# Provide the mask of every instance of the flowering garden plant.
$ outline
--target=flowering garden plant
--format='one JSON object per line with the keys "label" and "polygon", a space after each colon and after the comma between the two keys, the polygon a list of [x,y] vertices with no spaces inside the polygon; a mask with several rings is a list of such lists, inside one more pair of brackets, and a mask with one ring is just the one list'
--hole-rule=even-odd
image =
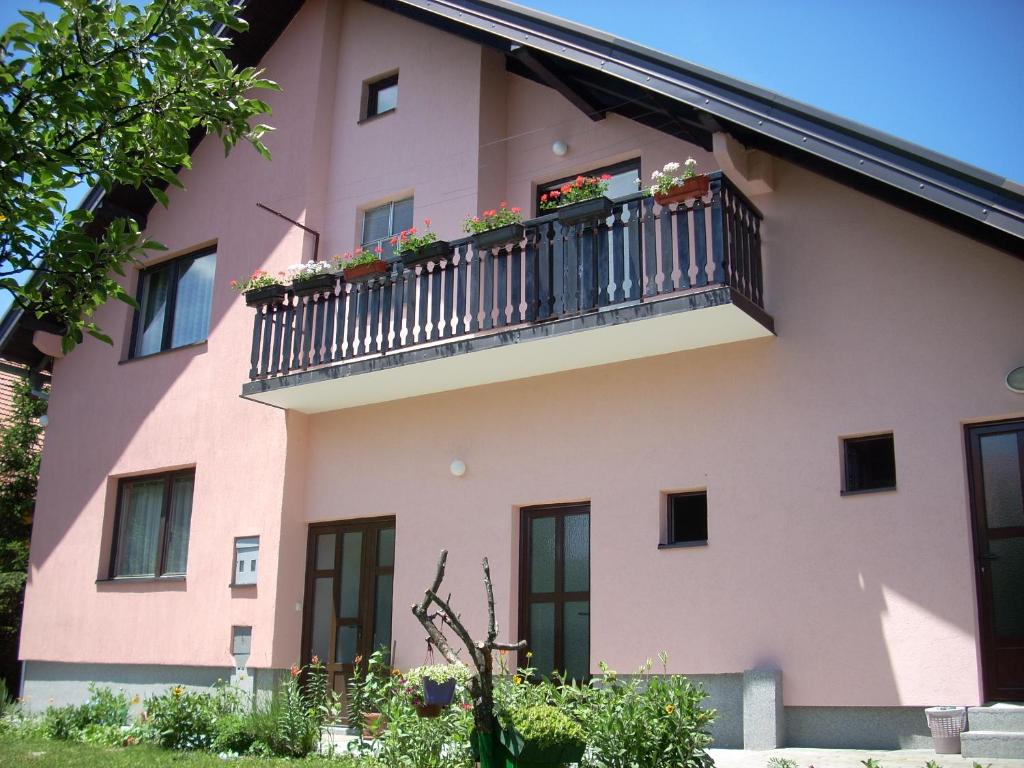
{"label": "flowering garden plant", "polygon": [[311,261],[310,261],[289,266],[286,271],[286,276],[292,283],[299,282],[313,278],[328,273],[332,270],[332,266],[330,262]]}
{"label": "flowering garden plant", "polygon": [[681,167],[678,162],[671,162],[664,165],[662,170],[654,170],[651,177],[654,183],[647,192],[652,195],[668,195],[677,187],[681,187],[687,180],[696,177],[696,160],[688,157],[682,167],[682,174],[679,173]]}
{"label": "flowering garden plant", "polygon": [[521,208],[517,207],[509,208],[507,202],[502,201],[498,209],[485,210],[480,215],[467,218],[463,225],[464,231],[471,234],[477,234],[510,225],[517,224],[522,222]]}
{"label": "flowering garden plant", "polygon": [[345,269],[375,262],[383,258],[383,246],[377,245],[373,250],[364,250],[360,247],[357,247],[354,252],[347,252],[337,258],[337,263],[339,268]]}
{"label": "flowering garden plant", "polygon": [[540,200],[540,209],[545,210],[553,210],[560,207],[599,197],[607,192],[611,175],[603,174],[599,177],[591,177],[577,176],[574,181],[563,184],[560,188],[541,195]]}
{"label": "flowering garden plant", "polygon": [[273,276],[263,270],[258,269],[252,273],[250,277],[244,280],[231,280],[230,284],[231,288],[241,293],[245,293],[249,291],[282,284],[282,280],[278,277]]}
{"label": "flowering garden plant", "polygon": [[400,254],[408,252],[416,252],[429,245],[437,241],[437,234],[429,230],[432,221],[426,217],[424,224],[428,231],[418,234],[416,227],[404,230],[397,235],[393,236],[390,241],[396,253]]}

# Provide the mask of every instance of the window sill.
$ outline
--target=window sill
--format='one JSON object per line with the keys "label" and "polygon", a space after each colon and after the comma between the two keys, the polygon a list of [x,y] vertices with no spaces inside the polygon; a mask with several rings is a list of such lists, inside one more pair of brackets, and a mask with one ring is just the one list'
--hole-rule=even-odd
{"label": "window sill", "polygon": [[119,361],[119,365],[130,363],[137,361],[145,360],[164,355],[185,350],[192,350],[202,347],[206,347],[208,340],[204,340],[197,342],[151,353],[144,355],[135,356],[126,358]]}
{"label": "window sill", "polygon": [[709,541],[706,540],[702,541],[685,542],[667,543],[659,543],[658,550],[665,549],[690,548],[708,546]]}
{"label": "window sill", "polygon": [[164,583],[186,582],[186,575],[167,575],[165,576],[127,576],[97,579],[95,584],[101,584],[105,585],[114,584]]}
{"label": "window sill", "polygon": [[397,112],[397,107],[371,115],[366,116],[357,121],[357,125],[361,125],[378,120],[383,117],[393,114]]}
{"label": "window sill", "polygon": [[867,489],[849,491],[851,490],[840,490],[840,497],[880,493],[893,493],[897,491],[896,485],[891,487]]}
{"label": "window sill", "polygon": [[229,586],[230,589],[240,589],[253,588],[253,589],[257,587],[257,583],[253,582],[254,583],[230,583]]}

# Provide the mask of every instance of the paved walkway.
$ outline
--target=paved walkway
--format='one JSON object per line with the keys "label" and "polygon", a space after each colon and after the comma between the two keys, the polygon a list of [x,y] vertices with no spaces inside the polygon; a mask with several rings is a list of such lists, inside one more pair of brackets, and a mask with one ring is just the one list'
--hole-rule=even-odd
{"label": "paved walkway", "polygon": [[732,749],[709,749],[717,768],[767,768],[769,758],[778,757],[794,761],[800,768],[864,768],[862,761],[872,757],[884,768],[924,768],[927,761],[934,760],[942,768],[972,768],[976,763],[994,768],[1024,768],[1024,759],[979,759],[964,758],[959,755],[939,755],[928,749],[897,750],[893,751],[795,748],[776,749],[778,750],[755,751]]}

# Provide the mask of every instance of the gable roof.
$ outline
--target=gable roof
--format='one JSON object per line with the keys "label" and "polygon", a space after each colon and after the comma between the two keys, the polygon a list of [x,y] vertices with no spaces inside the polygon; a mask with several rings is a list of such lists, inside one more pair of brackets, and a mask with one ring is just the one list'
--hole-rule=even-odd
{"label": "gable roof", "polygon": [[[508,70],[555,88],[596,120],[611,111],[709,149],[713,132],[724,131],[745,145],[783,158],[1024,259],[1024,186],[853,122],[624,39],[504,0],[365,0],[370,3],[505,53]],[[250,25],[246,32],[235,35],[230,57],[240,66],[257,65],[302,5],[302,0],[249,0],[242,13]],[[147,190],[121,187],[104,196],[95,189],[82,204],[95,212],[97,228],[116,216],[131,215],[144,223],[154,200]],[[36,364],[25,317],[15,309],[0,321],[0,351],[9,350],[28,365]],[[198,132],[191,137],[193,150],[204,136]]]}

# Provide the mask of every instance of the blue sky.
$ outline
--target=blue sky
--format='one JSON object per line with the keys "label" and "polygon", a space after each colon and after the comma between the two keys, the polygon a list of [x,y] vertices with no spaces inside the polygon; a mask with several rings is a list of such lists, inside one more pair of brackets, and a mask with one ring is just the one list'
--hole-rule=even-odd
{"label": "blue sky", "polygon": [[[524,4],[631,40],[859,122],[1024,184],[1024,0],[774,0],[630,0],[527,0]],[[17,9],[42,7],[31,0],[0,0],[0,29],[19,19]],[[10,302],[0,294],[0,313]],[[77,190],[69,199],[77,203],[83,191]]]}

